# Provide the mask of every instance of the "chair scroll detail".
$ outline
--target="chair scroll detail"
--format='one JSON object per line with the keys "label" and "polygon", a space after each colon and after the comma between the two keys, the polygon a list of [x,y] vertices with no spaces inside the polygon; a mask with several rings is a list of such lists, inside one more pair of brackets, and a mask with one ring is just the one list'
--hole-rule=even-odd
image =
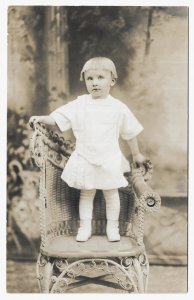
{"label": "chair scroll detail", "polygon": [[120,226],[121,241],[114,243],[108,242],[105,234],[106,222],[106,213],[105,202],[102,191],[97,190],[94,201],[94,206],[92,230],[93,235],[91,239],[84,243],[76,242],[75,237],[79,224],[79,190],[69,187],[61,178],[61,173],[75,146],[71,141],[65,139],[61,136],[39,123],[33,124],[32,122],[31,126],[34,130],[31,140],[31,155],[34,162],[40,169],[40,223],[41,243],[39,256],[37,262],[37,277],[41,292],[48,293],[62,293],[68,291],[72,288],[84,283],[94,282],[94,275],[96,279],[95,283],[107,284],[113,288],[122,289],[128,292],[145,293],[147,288],[149,271],[149,264],[143,240],[144,228],[144,218],[145,212],[156,212],[160,207],[161,201],[159,195],[152,190],[148,183],[151,178],[153,169],[151,162],[149,161],[142,167],[136,168],[132,165],[130,173],[124,174],[128,180],[128,187],[119,189],[121,205],[119,222]]}

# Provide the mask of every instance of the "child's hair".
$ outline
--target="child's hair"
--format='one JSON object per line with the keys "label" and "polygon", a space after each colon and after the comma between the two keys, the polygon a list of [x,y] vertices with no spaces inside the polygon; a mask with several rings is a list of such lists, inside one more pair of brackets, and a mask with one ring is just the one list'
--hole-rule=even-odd
{"label": "child's hair", "polygon": [[107,70],[111,72],[112,78],[116,80],[118,78],[116,69],[115,65],[111,59],[104,57],[95,57],[90,59],[84,64],[84,65],[81,71],[80,76],[80,80],[83,81],[84,81],[84,75],[85,71],[92,69],[103,69]]}

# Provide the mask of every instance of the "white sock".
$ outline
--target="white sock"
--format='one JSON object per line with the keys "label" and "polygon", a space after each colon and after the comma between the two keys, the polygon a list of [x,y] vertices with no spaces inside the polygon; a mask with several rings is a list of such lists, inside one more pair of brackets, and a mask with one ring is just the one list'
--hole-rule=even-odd
{"label": "white sock", "polygon": [[91,189],[93,190],[81,190],[80,194],[79,211],[80,220],[91,220],[92,218],[93,206],[93,202],[96,191],[96,189]]}
{"label": "white sock", "polygon": [[120,200],[119,196],[118,189],[114,189],[110,190],[103,190],[104,198],[105,196],[106,208],[106,212],[107,220],[119,220],[120,208]]}

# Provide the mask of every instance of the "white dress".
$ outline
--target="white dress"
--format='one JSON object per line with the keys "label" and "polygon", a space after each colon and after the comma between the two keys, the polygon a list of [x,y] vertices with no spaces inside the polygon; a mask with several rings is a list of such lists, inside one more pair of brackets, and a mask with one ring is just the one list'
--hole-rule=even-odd
{"label": "white dress", "polygon": [[123,155],[120,149],[118,140],[120,135],[125,140],[130,140],[139,134],[143,129],[142,125],[139,123],[133,114],[125,104],[110,95],[104,99],[92,99],[91,95],[86,94],[81,96],[65,105],[60,107],[49,115],[53,118],[62,132],[71,128],[76,138],[76,147],[63,170],[61,178],[70,186],[79,189],[100,189],[105,190],[110,189],[114,189],[127,186],[127,181],[123,175],[122,163]]}

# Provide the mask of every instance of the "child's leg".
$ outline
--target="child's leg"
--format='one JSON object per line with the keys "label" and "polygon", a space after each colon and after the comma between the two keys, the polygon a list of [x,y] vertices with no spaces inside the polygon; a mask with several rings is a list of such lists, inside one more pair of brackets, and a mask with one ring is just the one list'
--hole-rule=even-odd
{"label": "child's leg", "polygon": [[107,231],[107,236],[109,241],[118,241],[120,240],[119,227],[119,223],[120,205],[120,200],[119,196],[118,189],[115,189],[111,190],[104,190],[103,192],[105,197],[106,205],[107,224],[106,233]]}
{"label": "child's leg", "polygon": [[93,189],[91,190],[81,190],[79,204],[79,211],[80,221],[80,225],[76,239],[78,241],[86,241],[90,238],[92,229],[91,222],[92,218],[93,206],[93,202],[96,191],[97,190]]}

